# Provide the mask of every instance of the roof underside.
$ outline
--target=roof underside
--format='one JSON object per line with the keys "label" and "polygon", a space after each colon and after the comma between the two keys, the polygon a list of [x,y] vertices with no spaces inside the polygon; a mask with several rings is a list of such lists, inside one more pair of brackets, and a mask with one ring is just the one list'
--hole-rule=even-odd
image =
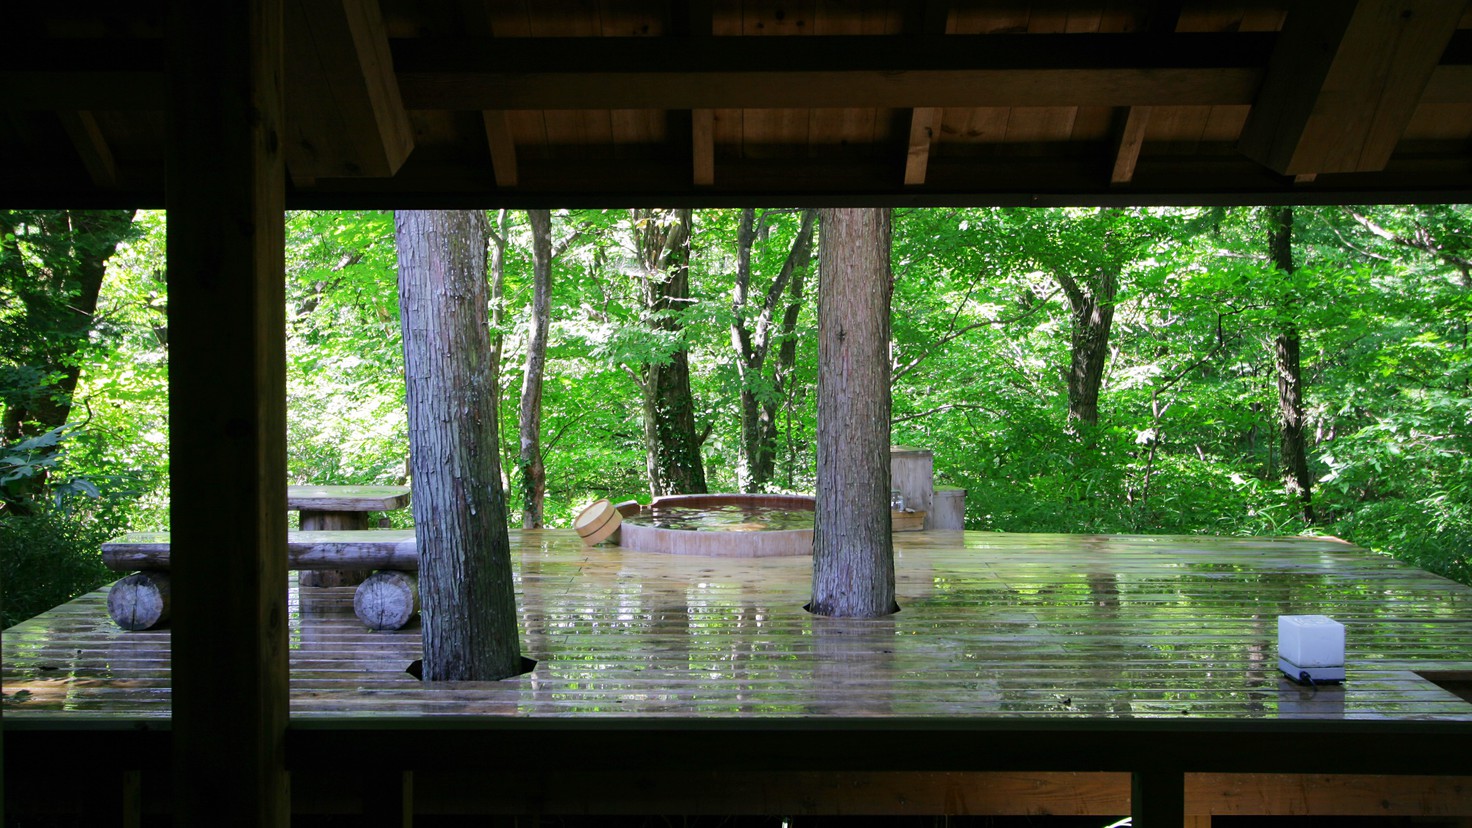
{"label": "roof underside", "polygon": [[[415,0],[286,0],[284,79],[289,204],[326,207],[622,205],[640,203],[1090,204],[1470,200],[1472,171],[1472,18],[1453,0],[1095,2],[906,2],[902,0],[705,0],[493,0],[432,3]],[[0,53],[0,198],[7,206],[162,205],[168,89],[165,4],[146,1],[132,4],[42,4],[19,12]]]}

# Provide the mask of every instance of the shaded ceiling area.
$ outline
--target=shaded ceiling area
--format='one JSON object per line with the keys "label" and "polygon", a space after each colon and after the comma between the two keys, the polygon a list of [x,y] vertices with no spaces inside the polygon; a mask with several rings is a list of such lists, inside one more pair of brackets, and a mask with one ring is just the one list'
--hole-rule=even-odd
{"label": "shaded ceiling area", "polygon": [[[1240,2],[795,0],[628,0],[287,0],[284,82],[289,205],[300,207],[719,205],[770,203],[927,205],[1472,201],[1472,22],[1463,2],[1400,0]],[[133,4],[59,3],[15,10],[0,41],[0,200],[11,206],[162,206],[169,77],[166,3],[147,0]]]}

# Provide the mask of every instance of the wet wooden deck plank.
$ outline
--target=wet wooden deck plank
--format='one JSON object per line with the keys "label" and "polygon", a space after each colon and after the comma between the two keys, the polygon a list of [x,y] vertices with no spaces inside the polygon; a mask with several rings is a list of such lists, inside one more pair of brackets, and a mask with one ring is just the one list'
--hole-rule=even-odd
{"label": "wet wooden deck plank", "polygon": [[[831,716],[1335,718],[1472,719],[1472,706],[1414,671],[1472,670],[1472,590],[1332,539],[1110,537],[939,532],[896,537],[900,614],[871,622],[818,619],[805,613],[810,562],[805,559],[723,560],[584,548],[571,531],[512,533],[524,654],[539,662],[533,673],[491,685],[424,686],[403,671],[421,653],[417,626],[393,633],[369,633],[353,617],[351,588],[291,590],[292,712],[294,717],[504,715],[560,718],[609,714],[652,717]],[[112,626],[102,589],[6,631],[2,650],[6,717],[160,717],[169,715],[169,631],[127,633]],[[1347,624],[1349,680],[1343,688],[1299,689],[1275,672],[1277,614],[1326,613]]]}

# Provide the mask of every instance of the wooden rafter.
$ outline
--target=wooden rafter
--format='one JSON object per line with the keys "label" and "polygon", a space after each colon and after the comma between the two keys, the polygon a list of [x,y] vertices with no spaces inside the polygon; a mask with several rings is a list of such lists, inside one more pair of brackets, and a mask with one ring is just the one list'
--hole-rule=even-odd
{"label": "wooden rafter", "polygon": [[504,110],[487,110],[482,112],[484,125],[489,146],[496,183],[498,187],[507,188],[518,186],[519,180],[518,164],[514,138],[510,125],[509,113]]}
{"label": "wooden rafter", "polygon": [[1115,159],[1110,183],[1116,185],[1126,184],[1132,181],[1145,135],[1152,108],[1147,106],[1136,106],[1128,109],[1116,140]]}
{"label": "wooden rafter", "polygon": [[[715,111],[710,108],[692,108],[690,114],[692,163],[692,183],[698,187],[709,187],[715,184]],[[714,0],[692,0],[688,2],[671,4],[670,30],[673,35],[699,42],[706,42],[714,31]]]}
{"label": "wooden rafter", "polygon": [[1263,84],[1243,131],[1238,148],[1249,157],[1284,175],[1378,171],[1384,168],[1415,111],[1462,16],[1465,3],[1442,0],[1317,0],[1293,5],[1280,35]]}
{"label": "wooden rafter", "polygon": [[286,72],[291,81],[287,89],[287,159],[293,178],[299,181],[331,177],[392,177],[414,146],[413,131],[401,99],[381,13],[375,0],[338,0],[334,2],[292,0],[286,4]]}
{"label": "wooden rafter", "polygon": [[95,185],[104,189],[114,189],[117,185],[117,172],[112,152],[92,113],[85,111],[67,111],[58,113],[62,124]]}
{"label": "wooden rafter", "polygon": [[[1114,164],[1110,181],[1112,187],[1127,184],[1133,180],[1152,110],[1147,106],[1133,106],[1126,109],[1115,140]],[[1153,4],[1143,25],[1144,32],[1160,37],[1175,33],[1179,25],[1182,8],[1180,0]]]}
{"label": "wooden rafter", "polygon": [[[938,139],[944,113],[944,107],[917,107],[911,109],[909,134],[903,183],[908,187],[923,185],[926,179],[932,147]],[[950,3],[946,0],[926,0],[907,5],[906,31],[929,36],[944,36],[948,28],[950,16]]]}
{"label": "wooden rafter", "polygon": [[931,148],[940,127],[943,108],[923,107],[912,110],[904,179],[905,186],[915,186],[925,184]]}

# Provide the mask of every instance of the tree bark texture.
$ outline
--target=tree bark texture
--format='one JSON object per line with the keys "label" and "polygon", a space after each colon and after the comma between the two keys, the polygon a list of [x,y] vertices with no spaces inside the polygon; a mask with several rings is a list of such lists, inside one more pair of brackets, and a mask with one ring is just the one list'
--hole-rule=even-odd
{"label": "tree bark texture", "polygon": [[23,220],[36,225],[42,234],[35,246],[36,267],[30,267],[17,244],[0,243],[0,274],[14,290],[26,320],[15,330],[45,331],[45,338],[17,343],[8,336],[0,336],[0,342],[12,358],[33,371],[45,382],[23,398],[8,398],[2,430],[4,443],[13,443],[54,429],[67,423],[81,366],[73,357],[87,342],[108,260],[131,229],[134,210],[43,210],[0,214],[0,239],[17,233]]}
{"label": "tree bark texture", "polygon": [[817,615],[844,617],[878,617],[897,611],[889,503],[890,475],[890,310],[892,283],[889,261],[891,233],[890,212],[884,208],[824,209],[821,220],[819,292],[819,364],[817,422],[817,482],[811,611]]}
{"label": "tree bark texture", "polygon": [[[795,360],[795,343],[791,339],[801,306],[804,272],[811,262],[811,244],[818,210],[803,210],[801,224],[782,267],[761,298],[753,298],[751,252],[760,234],[754,209],[743,210],[738,233],[738,264],[733,299],[732,343],[738,354],[737,366],[740,378],[741,446],[740,479],[743,492],[765,492],[774,475],[777,449],[777,418],[784,384]],[[781,340],[777,366],[770,376],[764,370],[774,340]],[[792,295],[779,324],[775,319],[784,295]]]}
{"label": "tree bark texture", "polygon": [[[1274,355],[1277,383],[1285,489],[1290,498],[1299,504],[1301,516],[1306,523],[1313,523],[1315,519],[1312,501],[1312,480],[1307,461],[1303,400],[1304,392],[1300,358],[1301,342],[1298,330],[1292,316],[1292,308],[1282,315],[1285,320],[1274,339]],[[1292,241],[1293,207],[1280,207],[1273,210],[1270,216],[1270,249],[1273,263],[1286,274],[1293,274]]]}
{"label": "tree bark texture", "polygon": [[527,211],[532,233],[533,273],[533,295],[519,412],[519,447],[518,464],[523,494],[522,528],[537,529],[543,526],[545,491],[545,468],[542,457],[541,440],[543,385],[551,310],[551,285],[552,253],[550,215],[548,210],[533,209]]}
{"label": "tree bark texture", "polygon": [[521,668],[505,507],[500,481],[496,412],[485,362],[489,355],[485,269],[486,216],[480,211],[404,211],[396,214],[400,298],[408,406],[415,529],[420,559],[419,579],[422,609],[424,672],[425,680],[494,680],[518,674]]}
{"label": "tree bark texture", "polygon": [[1104,370],[1109,353],[1109,339],[1115,307],[1115,298],[1118,287],[1118,273],[1106,265],[1083,283],[1066,273],[1055,273],[1055,278],[1069,300],[1071,312],[1071,360],[1068,378],[1068,417],[1070,424],[1081,423],[1091,426],[1097,425],[1099,414],[1099,398]]}
{"label": "tree bark texture", "polygon": [[[701,440],[696,430],[687,351],[683,344],[674,350],[667,362],[646,364],[642,378],[647,466],[652,496],[682,493],[705,493],[707,488],[700,451]],[[635,210],[633,216],[637,243],[644,274],[645,298],[648,323],[654,330],[679,338],[683,328],[680,315],[688,304],[691,209],[673,210]]]}

